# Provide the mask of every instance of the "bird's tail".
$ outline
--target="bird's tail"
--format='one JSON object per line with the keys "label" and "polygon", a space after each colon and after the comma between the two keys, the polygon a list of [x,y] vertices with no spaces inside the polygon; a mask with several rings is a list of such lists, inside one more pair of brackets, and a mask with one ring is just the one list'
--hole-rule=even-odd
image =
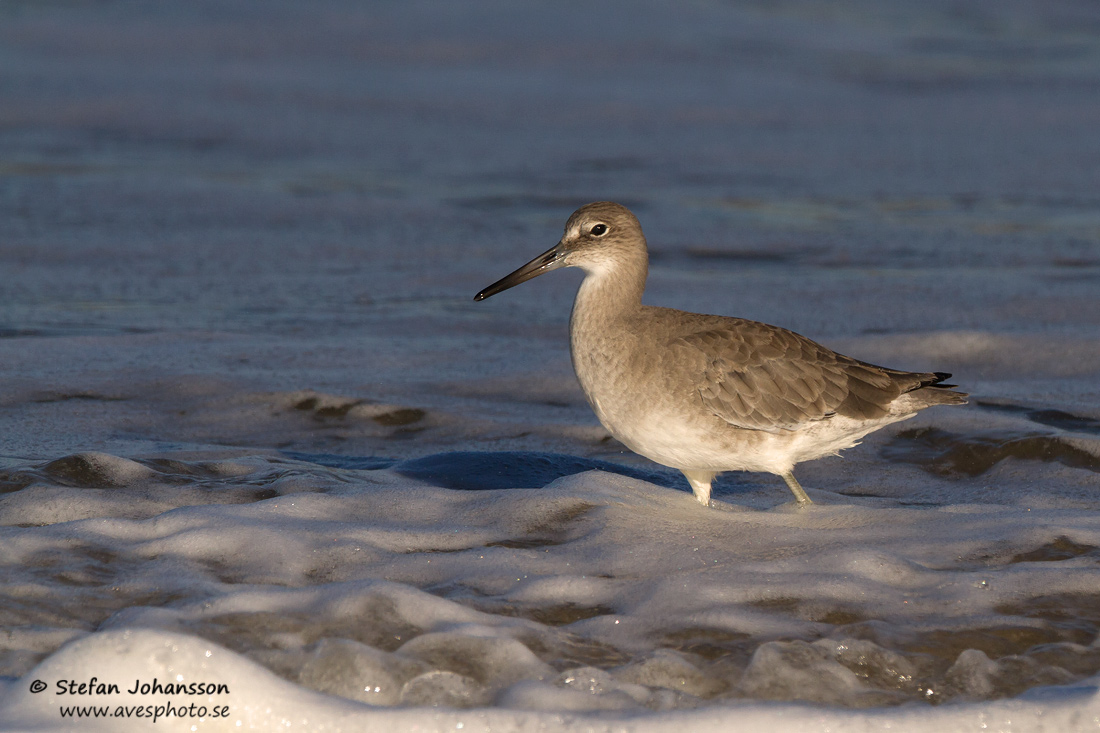
{"label": "bird's tail", "polygon": [[921,397],[929,406],[944,404],[953,405],[967,404],[968,394],[953,390],[958,385],[945,383],[952,376],[950,373],[936,372],[923,375],[919,383],[912,392],[916,396]]}

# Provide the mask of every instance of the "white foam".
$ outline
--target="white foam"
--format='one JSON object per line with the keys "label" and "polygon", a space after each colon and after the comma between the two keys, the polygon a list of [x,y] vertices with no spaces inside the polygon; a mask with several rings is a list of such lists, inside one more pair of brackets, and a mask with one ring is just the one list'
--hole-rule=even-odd
{"label": "white foam", "polygon": [[[1095,513],[973,503],[921,508],[822,502],[807,510],[704,511],[689,494],[598,470],[570,476],[537,490],[449,491],[401,477],[389,469],[346,471],[294,464],[302,492],[242,504],[182,506],[145,519],[91,518],[5,532],[10,598],[71,594],[73,581],[83,584],[71,611],[93,638],[119,640],[118,634],[193,635],[240,650],[227,674],[236,681],[254,679],[241,665],[258,663],[301,686],[377,707],[513,708],[540,711],[691,710],[761,699],[865,707],[926,699],[985,702],[1039,685],[1076,684],[1099,661],[1089,643],[1044,610],[1043,598],[1094,598],[1095,569],[1087,548],[1100,546],[1100,521]],[[8,670],[22,676],[13,691],[43,673],[26,667],[70,638],[60,615],[39,643],[8,659]],[[249,460],[255,470],[221,479],[229,492],[269,474],[273,483],[288,478],[283,465]],[[19,714],[53,725],[54,708],[38,709],[30,696],[18,703]],[[143,476],[114,494],[170,490]],[[69,645],[42,663],[61,669],[80,645]],[[1069,557],[1051,563],[1040,554],[1068,543]],[[97,506],[101,516],[120,511],[113,495]],[[122,647],[118,670],[141,663]],[[71,547],[62,566],[42,562]],[[112,578],[118,590],[102,589],[99,578]]]}
{"label": "white foam", "polygon": [[[557,731],[618,729],[623,723],[584,711],[615,710],[647,700],[654,707],[676,695],[664,685],[678,685],[677,680],[652,664],[639,673],[647,685],[615,681],[599,670],[580,668],[561,675],[552,685],[530,682],[514,684],[501,709],[456,710],[452,707],[479,698],[475,681],[450,672],[429,672],[413,678],[403,693],[424,702],[445,701],[451,706],[429,712],[422,709],[389,710],[307,690],[218,645],[186,635],[137,629],[101,632],[68,644],[21,679],[10,683],[0,698],[4,730],[145,731],[154,719],[167,730],[202,730],[217,731],[298,729],[314,731],[382,731],[406,729],[429,731]],[[1017,729],[1039,733],[1080,729],[1079,721],[1100,714],[1097,680],[1090,680],[1070,688],[1047,688],[1019,699],[985,704],[864,711],[743,704],[629,718],[630,728],[646,733],[688,729],[706,732],[727,730],[733,720],[745,732],[774,730],[777,726],[802,730],[903,731]],[[326,651],[346,660],[333,668],[335,684],[342,684],[340,675],[365,668],[330,648]],[[860,685],[853,675],[836,676],[813,666],[804,673],[827,676],[846,688]],[[376,688],[389,683],[376,666],[369,665]],[[188,694],[187,688],[164,694],[165,685],[193,685],[198,694]],[[41,692],[31,693],[33,680],[47,684]],[[384,702],[386,692],[366,693]],[[93,706],[109,717],[91,717]],[[82,708],[87,717],[79,718],[75,708]],[[661,682],[656,693],[649,686]]]}

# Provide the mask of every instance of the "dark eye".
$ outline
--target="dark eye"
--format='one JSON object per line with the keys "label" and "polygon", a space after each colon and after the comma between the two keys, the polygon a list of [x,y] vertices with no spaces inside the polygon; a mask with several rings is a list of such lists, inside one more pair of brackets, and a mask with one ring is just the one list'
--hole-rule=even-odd
{"label": "dark eye", "polygon": [[591,228],[590,233],[594,236],[601,236],[607,233],[608,227],[604,224],[600,223],[595,225]]}

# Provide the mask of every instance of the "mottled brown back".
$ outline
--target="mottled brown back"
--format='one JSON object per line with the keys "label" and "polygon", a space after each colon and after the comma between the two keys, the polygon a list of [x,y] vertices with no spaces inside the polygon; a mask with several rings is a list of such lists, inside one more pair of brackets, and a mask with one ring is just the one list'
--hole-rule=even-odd
{"label": "mottled brown back", "polygon": [[953,385],[942,385],[949,373],[912,373],[881,367],[838,354],[798,334],[781,328],[743,319],[723,318],[720,328],[704,329],[677,338],[669,345],[677,350],[690,349],[703,356],[705,365],[696,385],[703,404],[724,420],[737,427],[769,431],[790,430],[837,415],[864,420],[882,418],[891,412],[891,405],[900,395],[923,390],[924,403],[915,405],[916,409],[935,404],[963,404],[967,395],[948,389]]}

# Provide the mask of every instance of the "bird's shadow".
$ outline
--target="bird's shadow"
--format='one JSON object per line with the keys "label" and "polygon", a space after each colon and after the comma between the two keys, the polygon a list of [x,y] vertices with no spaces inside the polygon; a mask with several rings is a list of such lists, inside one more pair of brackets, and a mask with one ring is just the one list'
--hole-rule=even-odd
{"label": "bird's shadow", "polygon": [[[676,490],[691,491],[687,481],[679,471],[656,466],[651,468],[625,465],[614,462],[555,453],[530,451],[454,451],[400,461],[391,459],[292,452],[283,453],[290,458],[336,468],[364,470],[390,469],[400,475],[452,490],[538,489],[564,477],[592,470],[619,474]],[[757,487],[734,473],[718,477],[714,483],[715,496],[744,493]]]}

